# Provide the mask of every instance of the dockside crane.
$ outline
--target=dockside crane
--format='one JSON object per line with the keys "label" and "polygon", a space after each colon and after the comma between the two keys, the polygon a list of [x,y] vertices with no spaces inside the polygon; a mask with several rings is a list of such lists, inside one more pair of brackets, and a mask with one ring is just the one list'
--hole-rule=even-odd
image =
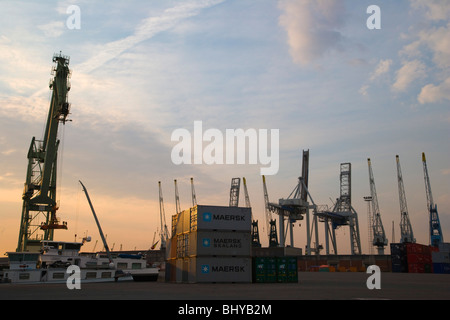
{"label": "dockside crane", "polygon": [[370,189],[371,193],[372,201],[371,199],[373,221],[372,225],[373,229],[373,245],[377,247],[378,253],[380,255],[384,254],[384,248],[388,243],[388,242],[382,222],[378,202],[377,195],[374,178],[371,162],[370,158],[368,159],[369,177]]}
{"label": "dockside crane", "polygon": [[266,182],[264,174],[262,177],[263,183],[263,189],[265,205],[266,224],[266,228],[268,236],[269,243],[269,247],[278,247],[278,238],[276,226],[276,220],[272,219],[272,213],[269,200]]}
{"label": "dockside crane", "polygon": [[179,214],[181,212],[181,208],[178,189],[177,182],[177,181],[175,178],[174,182],[175,192],[175,198],[176,210],[176,214]]}
{"label": "dockside crane", "polygon": [[192,176],[190,179],[191,183],[191,189],[192,205],[193,207],[197,206],[196,192],[195,191],[194,184]]}
{"label": "dockside crane", "polygon": [[54,230],[59,229],[67,229],[67,222],[60,223],[56,215],[58,208],[56,198],[57,162],[58,147],[60,143],[58,136],[59,123],[66,124],[70,109],[70,105],[68,101],[68,93],[70,89],[69,76],[70,78],[69,62],[70,58],[59,53],[54,55],[52,60],[55,65],[52,69],[52,74],[54,78],[50,80],[49,87],[53,91],[47,118],[46,126],[42,140],[38,140],[33,137],[28,152],[28,166],[23,195],[23,203],[18,243],[16,251],[36,251],[40,249],[40,240],[53,240]]}
{"label": "dockside crane", "polygon": [[414,237],[411,223],[409,217],[404,186],[399,157],[397,154],[396,156],[397,172],[399,199],[401,218],[400,226],[401,236],[401,243],[414,243],[417,241]]}
{"label": "dockside crane", "polygon": [[[252,246],[255,247],[261,247],[260,239],[259,234],[258,220],[254,220],[253,213],[253,211],[251,216],[252,226],[251,234],[252,240]],[[251,209],[251,204],[248,192],[247,185],[245,177],[243,177],[244,194],[245,198],[246,207]]]}
{"label": "dockside crane", "polygon": [[438,247],[440,243],[444,242],[440,221],[437,209],[437,205],[434,203],[432,194],[430,181],[427,166],[426,158],[424,153],[422,153],[422,158],[424,175],[426,195],[427,199],[427,209],[429,213],[429,220],[430,240],[430,244],[434,247]]}
{"label": "dockside crane", "polygon": [[165,215],[164,205],[162,189],[161,185],[161,181],[158,182],[159,190],[159,199],[160,213],[161,231],[160,229],[161,235],[161,250],[166,249],[166,245],[169,238],[169,234],[166,222]]}

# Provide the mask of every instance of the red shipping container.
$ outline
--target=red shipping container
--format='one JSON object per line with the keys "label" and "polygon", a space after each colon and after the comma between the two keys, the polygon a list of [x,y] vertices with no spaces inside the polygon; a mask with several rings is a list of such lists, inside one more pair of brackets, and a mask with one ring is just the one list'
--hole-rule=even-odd
{"label": "red shipping container", "polygon": [[409,263],[408,266],[408,272],[411,273],[425,273],[425,267],[423,263]]}
{"label": "red shipping container", "polygon": [[410,253],[412,254],[407,254],[407,263],[410,264],[417,264],[422,263],[424,262],[423,255],[421,254],[416,254]]}

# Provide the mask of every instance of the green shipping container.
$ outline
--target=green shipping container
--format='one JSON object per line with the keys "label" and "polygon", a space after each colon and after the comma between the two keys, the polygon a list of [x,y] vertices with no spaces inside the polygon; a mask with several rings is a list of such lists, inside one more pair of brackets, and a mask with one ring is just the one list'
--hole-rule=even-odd
{"label": "green shipping container", "polygon": [[277,278],[276,265],[276,259],[271,257],[253,257],[253,283],[272,283],[276,282]]}
{"label": "green shipping container", "polygon": [[298,283],[298,266],[296,257],[253,257],[253,282],[256,283]]}
{"label": "green shipping container", "polygon": [[298,261],[296,257],[288,257],[287,272],[287,282],[293,283],[297,283],[298,281]]}
{"label": "green shipping container", "polygon": [[282,283],[287,282],[288,278],[287,276],[288,272],[287,273],[288,265],[287,261],[288,261],[286,257],[278,257],[276,261],[277,275],[277,282],[278,282]]}

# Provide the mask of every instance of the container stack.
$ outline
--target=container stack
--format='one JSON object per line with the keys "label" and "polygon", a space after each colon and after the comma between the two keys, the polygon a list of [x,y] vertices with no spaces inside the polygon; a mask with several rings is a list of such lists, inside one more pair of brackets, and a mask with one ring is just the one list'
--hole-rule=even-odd
{"label": "container stack", "polygon": [[433,272],[435,273],[446,274],[450,274],[450,243],[440,243],[438,249],[439,250],[433,250],[432,253]]}
{"label": "container stack", "polygon": [[172,217],[172,238],[170,242],[169,255],[166,268],[166,281],[181,283],[222,282],[252,282],[251,237],[251,208],[212,206],[197,205]]}
{"label": "container stack", "polygon": [[298,283],[298,268],[297,257],[253,257],[253,283],[274,283],[278,282],[283,283]]}
{"label": "container stack", "polygon": [[432,254],[432,247],[416,243],[392,243],[391,246],[391,252],[392,270],[393,272],[412,273],[433,273]]}

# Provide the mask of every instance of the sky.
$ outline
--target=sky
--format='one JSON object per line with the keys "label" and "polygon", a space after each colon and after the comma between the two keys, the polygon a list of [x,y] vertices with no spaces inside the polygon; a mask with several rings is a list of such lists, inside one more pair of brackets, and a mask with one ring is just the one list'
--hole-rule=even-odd
{"label": "sky", "polygon": [[[128,250],[146,250],[159,237],[160,221],[158,181],[162,184],[166,222],[170,230],[172,216],[175,212],[174,182],[177,178],[182,210],[191,206],[190,177],[194,178],[197,200],[199,204],[228,206],[231,178],[246,177],[254,218],[258,219],[262,245],[268,244],[261,174],[262,164],[175,164],[170,156],[176,144],[170,137],[176,129],[194,130],[194,121],[201,121],[204,130],[213,129],[224,134],[227,129],[279,130],[279,171],[266,177],[270,201],[287,198],[296,185],[301,172],[302,150],[310,150],[309,191],[315,203],[331,205],[339,195],[339,172],[341,163],[352,163],[352,205],[357,212],[363,254],[369,252],[367,206],[363,198],[370,194],[367,159],[371,158],[383,225],[389,242],[400,239],[400,214],[395,156],[400,157],[410,220],[418,243],[429,244],[428,216],[421,154],[426,154],[434,200],[437,205],[445,241],[450,241],[450,2],[438,0],[278,0],[256,0],[50,1],[6,1],[0,4],[0,252],[13,251],[17,247],[29,143],[33,137],[42,138],[51,95],[48,85],[54,52],[70,56],[71,88],[69,95],[72,121],[59,128],[60,140],[58,187],[59,218],[68,223],[68,230],[55,232],[55,240],[79,242],[84,235],[92,236],[92,241],[84,246],[85,251],[101,249],[100,236],[78,180],[87,188],[110,248]],[[338,253],[345,254],[350,251],[349,228],[337,229]],[[294,229],[295,246],[304,249],[306,244],[306,222],[296,222]],[[380,7],[380,29],[367,28],[373,12],[366,12],[370,4]],[[324,245],[323,224],[319,224],[320,244]],[[244,206],[244,197],[241,191],[240,205]]]}

